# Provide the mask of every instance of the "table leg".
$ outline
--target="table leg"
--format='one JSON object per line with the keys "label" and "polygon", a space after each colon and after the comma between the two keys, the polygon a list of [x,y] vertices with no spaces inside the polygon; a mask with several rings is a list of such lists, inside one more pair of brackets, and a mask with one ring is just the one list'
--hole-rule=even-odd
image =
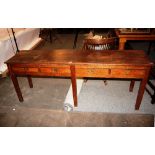
{"label": "table leg", "polygon": [[124,50],[125,49],[125,45],[126,41],[122,40],[124,41],[120,40],[119,43],[119,50]]}
{"label": "table leg", "polygon": [[33,85],[31,76],[27,76],[28,81],[30,88],[33,88]]}
{"label": "table leg", "polygon": [[77,107],[77,91],[76,78],[75,70],[75,66],[70,66],[71,74],[72,90],[73,94],[74,106]]}
{"label": "table leg", "polygon": [[23,99],[21,91],[19,85],[16,75],[15,75],[11,73],[10,76],[14,85],[14,87],[15,89],[20,102],[23,102]]}
{"label": "table leg", "polygon": [[135,110],[139,110],[139,106],[140,107],[143,96],[147,82],[149,74],[150,69],[149,68],[146,72],[145,76],[142,80],[140,84],[140,87],[139,88],[137,97],[135,106]]}
{"label": "table leg", "polygon": [[135,84],[135,80],[131,80],[129,90],[131,92],[133,92],[134,84]]}

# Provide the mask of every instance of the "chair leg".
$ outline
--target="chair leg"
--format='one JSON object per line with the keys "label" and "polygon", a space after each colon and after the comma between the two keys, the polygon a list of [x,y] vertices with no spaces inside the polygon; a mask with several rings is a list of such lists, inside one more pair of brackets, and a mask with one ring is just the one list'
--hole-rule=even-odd
{"label": "chair leg", "polygon": [[76,47],[77,40],[79,32],[78,28],[77,30],[76,28],[76,32],[74,40],[73,49],[77,48]]}
{"label": "chair leg", "polygon": [[30,88],[33,88],[33,85],[31,76],[27,76],[28,81]]}
{"label": "chair leg", "polygon": [[108,85],[107,80],[103,80],[106,87],[107,83]]}
{"label": "chair leg", "polygon": [[135,84],[135,80],[131,80],[129,90],[131,92],[133,92],[134,84]]}
{"label": "chair leg", "polygon": [[88,79],[84,79],[85,84],[86,83]]}

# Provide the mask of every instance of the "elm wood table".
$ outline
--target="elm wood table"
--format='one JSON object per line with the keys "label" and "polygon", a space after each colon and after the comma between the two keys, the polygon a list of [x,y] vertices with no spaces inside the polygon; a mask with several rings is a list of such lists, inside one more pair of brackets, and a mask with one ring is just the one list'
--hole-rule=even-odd
{"label": "elm wood table", "polygon": [[[150,33],[146,34],[136,34],[126,33],[122,33],[118,30],[116,28],[115,32],[117,36],[119,39],[119,50],[124,50],[125,48],[125,43],[129,40],[136,40],[151,41],[155,41],[155,34]],[[150,53],[151,43],[150,43],[148,51],[148,55]]]}
{"label": "elm wood table", "polygon": [[152,64],[148,58],[145,54],[144,51],[134,50],[118,51],[120,50],[98,51],[80,50],[64,49],[59,50],[54,50],[48,51],[44,50],[22,51],[10,59],[6,62],[8,66],[9,72],[17,94],[19,99],[19,101],[23,101],[22,94],[17,80],[17,76],[21,75],[28,76],[28,81],[31,88],[33,87],[32,83],[31,76],[50,76],[67,77],[71,77],[73,92],[74,106],[77,106],[77,93],[76,78],[81,77],[105,78],[139,79],[141,79],[141,81],[136,101],[135,108],[137,110],[139,109],[144,92],[147,81]]}

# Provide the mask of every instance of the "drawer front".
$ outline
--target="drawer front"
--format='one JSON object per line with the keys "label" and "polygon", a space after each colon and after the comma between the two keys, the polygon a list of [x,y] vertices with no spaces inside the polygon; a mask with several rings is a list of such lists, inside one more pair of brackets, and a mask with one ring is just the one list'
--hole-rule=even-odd
{"label": "drawer front", "polygon": [[43,76],[68,76],[72,75],[70,73],[70,67],[68,66],[55,66],[53,67],[24,67],[26,68],[22,67],[12,67],[12,71],[16,74],[25,75],[23,74],[28,75],[26,74],[31,75],[33,75],[36,76],[34,75],[38,76],[36,75],[40,76],[38,75]]}
{"label": "drawer front", "polygon": [[38,73],[39,72],[39,68],[33,68],[35,67],[31,68],[27,68],[26,71],[28,73]]}
{"label": "drawer front", "polygon": [[144,77],[145,73],[145,70],[139,69],[140,70],[126,69],[112,69],[111,72],[111,77],[116,78],[140,78]]}
{"label": "drawer front", "polygon": [[26,72],[24,67],[12,67],[12,71],[17,74],[25,74]]}
{"label": "drawer front", "polygon": [[[124,69],[114,68],[110,69],[106,68],[90,68],[84,67],[86,68],[75,67],[75,72],[77,77],[85,77],[108,78],[143,78],[145,75],[145,69]],[[30,67],[26,68],[22,67],[14,67],[13,65],[12,70],[13,72],[20,75],[24,75],[28,74],[28,75],[52,76],[63,76],[70,77],[71,75],[70,66],[65,65],[61,66],[58,65],[56,66],[57,65],[50,67],[39,67],[41,68],[34,67]]]}
{"label": "drawer front", "polygon": [[77,68],[76,71],[76,76],[79,77],[89,77],[104,78],[143,78],[145,74],[145,70],[139,69],[140,70],[126,69],[116,69],[112,68],[114,69],[98,68]]}
{"label": "drawer front", "polygon": [[51,68],[41,67],[40,70],[41,73],[44,74],[48,74],[54,76],[70,76],[70,68],[68,67],[53,67]]}
{"label": "drawer front", "polygon": [[95,68],[86,68],[88,69],[84,68],[77,68],[76,71],[76,76],[79,77],[97,77],[95,78],[100,77],[107,77],[109,73],[109,69]]}

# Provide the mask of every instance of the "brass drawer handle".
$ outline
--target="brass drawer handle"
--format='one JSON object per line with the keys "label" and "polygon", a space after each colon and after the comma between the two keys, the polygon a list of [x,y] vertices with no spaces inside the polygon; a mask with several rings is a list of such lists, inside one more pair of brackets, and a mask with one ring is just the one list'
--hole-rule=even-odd
{"label": "brass drawer handle", "polygon": [[94,73],[95,72],[94,69],[91,69],[87,71],[90,73]]}
{"label": "brass drawer handle", "polygon": [[131,70],[126,70],[125,73],[126,75],[130,74]]}
{"label": "brass drawer handle", "polygon": [[53,68],[53,71],[56,72],[59,70],[57,68]]}

